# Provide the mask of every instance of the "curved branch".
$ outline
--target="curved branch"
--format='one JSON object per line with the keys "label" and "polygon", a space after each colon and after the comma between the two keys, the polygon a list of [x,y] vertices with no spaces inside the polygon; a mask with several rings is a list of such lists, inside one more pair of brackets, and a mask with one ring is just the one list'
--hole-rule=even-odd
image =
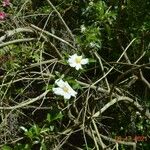
{"label": "curved branch", "polygon": [[49,91],[50,90],[46,90],[45,92],[38,96],[38,97],[27,100],[19,104],[14,106],[4,107],[0,107],[0,110],[11,110],[14,109],[12,110],[24,107],[37,101],[38,100],[39,100],[44,97],[46,96]]}
{"label": "curved branch", "polygon": [[[107,110],[107,109],[116,103],[122,101],[130,102],[132,104],[141,112],[145,111],[144,110],[144,109],[139,103],[128,97],[121,96],[117,98],[115,98],[106,104],[101,110],[96,112],[92,117],[97,117]],[[150,118],[150,114],[147,110],[144,114],[149,120]]]}
{"label": "curved branch", "polygon": [[12,36],[17,33],[24,32],[28,32],[33,33],[33,30],[29,28],[25,27],[26,28],[19,28],[12,30],[6,31],[6,34],[1,37],[0,38],[0,43],[6,39],[7,38]]}
{"label": "curved branch", "polygon": [[51,33],[36,26],[32,24],[30,26],[34,29],[41,32],[46,34],[47,35],[52,37],[66,44],[72,48],[76,50],[76,48],[68,42],[61,38]]}
{"label": "curved branch", "polygon": [[118,140],[105,136],[101,134],[100,135],[101,137],[106,140],[112,142],[121,144],[131,146],[133,146],[133,150],[136,150],[136,143],[134,142],[129,142]]}
{"label": "curved branch", "polygon": [[11,41],[0,44],[0,47],[2,47],[12,44],[24,42],[27,42],[32,41],[37,39],[34,38],[26,38],[22,39],[18,39]]}
{"label": "curved branch", "polygon": [[146,67],[149,67],[150,65],[150,63],[146,63],[148,64],[142,64],[144,65],[137,66],[128,70],[118,77],[115,81],[110,91],[110,95],[109,93],[110,97],[110,100],[112,95],[112,94],[115,87],[122,78],[126,75],[132,72],[133,71],[140,69],[142,69]]}
{"label": "curved branch", "polygon": [[142,71],[140,69],[140,77],[141,79],[148,88],[150,89],[150,84],[145,78],[143,75]]}
{"label": "curved branch", "polygon": [[74,37],[71,31],[65,22],[61,15],[57,10],[53,4],[52,4],[50,0],[47,0],[47,1],[57,14],[60,19],[64,25],[71,37],[72,37],[73,41],[75,41],[74,38]]}

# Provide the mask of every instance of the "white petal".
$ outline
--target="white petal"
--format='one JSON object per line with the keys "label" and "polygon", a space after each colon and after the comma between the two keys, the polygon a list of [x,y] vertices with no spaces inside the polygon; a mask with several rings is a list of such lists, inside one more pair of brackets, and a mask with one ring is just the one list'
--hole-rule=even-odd
{"label": "white petal", "polygon": [[75,59],[71,58],[69,58],[68,61],[69,64],[73,62],[74,62]]}
{"label": "white petal", "polygon": [[78,93],[76,92],[70,87],[68,87],[69,91],[68,93],[69,93],[73,96],[74,96]]}
{"label": "white petal", "polygon": [[72,67],[75,67],[76,65],[76,63],[74,62],[72,62],[68,64]]}
{"label": "white petal", "polygon": [[75,59],[77,56],[78,58],[77,54],[73,54],[75,55],[70,56],[68,61],[76,60]]}
{"label": "white petal", "polygon": [[70,56],[70,58],[75,58],[79,56],[75,53],[74,55]]}
{"label": "white petal", "polygon": [[72,87],[67,83],[69,82],[65,82],[65,85],[68,89],[68,93],[74,97],[76,97],[74,96],[78,93],[76,92],[72,89]]}
{"label": "white petal", "polygon": [[72,96],[68,93],[66,93],[62,96],[64,96],[64,99],[70,99],[71,97]]}
{"label": "white petal", "polygon": [[79,55],[75,54],[69,57],[71,58],[68,59],[68,63],[69,62],[72,63],[70,62],[75,62],[75,61],[78,56]]}
{"label": "white petal", "polygon": [[86,59],[82,59],[81,61],[81,65],[82,63],[83,65],[88,63],[89,61],[89,59],[87,57]]}
{"label": "white petal", "polygon": [[63,91],[61,88],[54,88],[52,89],[55,94],[57,95],[61,95],[62,96],[64,92]]}
{"label": "white petal", "polygon": [[68,63],[71,64],[71,63],[75,63],[76,61],[75,62],[76,57],[72,57],[68,59]]}
{"label": "white petal", "polygon": [[65,83],[62,79],[58,79],[55,81],[55,85],[56,83],[59,87],[63,87]]}
{"label": "white petal", "polygon": [[73,89],[72,91],[70,91],[71,96],[76,97],[77,91],[76,93]]}
{"label": "white petal", "polygon": [[69,85],[67,81],[65,81],[65,87],[67,87],[70,92],[70,89],[72,89],[70,85]]}
{"label": "white petal", "polygon": [[[65,99],[69,99],[72,97],[70,96],[76,97],[77,92],[74,91],[68,83],[66,80],[65,82],[61,79],[59,79],[55,81],[56,83],[59,87],[55,88],[52,89],[55,94],[58,95],[64,96]],[[68,89],[67,91],[64,91],[63,87],[64,89],[64,87]]]}
{"label": "white petal", "polygon": [[76,70],[82,69],[82,68],[81,64],[78,64],[75,66]]}

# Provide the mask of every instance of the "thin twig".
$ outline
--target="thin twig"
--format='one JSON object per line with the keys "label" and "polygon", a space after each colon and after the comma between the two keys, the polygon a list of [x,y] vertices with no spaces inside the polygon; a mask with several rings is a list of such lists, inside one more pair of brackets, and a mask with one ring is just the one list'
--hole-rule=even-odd
{"label": "thin twig", "polygon": [[146,53],[145,50],[142,55],[133,63],[136,64],[143,58]]}
{"label": "thin twig", "polygon": [[110,99],[111,99],[113,91],[118,82],[126,75],[134,71],[135,70],[141,69],[147,67],[149,67],[150,65],[150,63],[146,64],[144,64],[130,69],[125,72],[117,78],[112,87],[110,91],[110,95],[109,93],[110,97]]}
{"label": "thin twig", "polygon": [[73,41],[75,41],[74,38],[74,37],[71,31],[64,20],[61,15],[57,10],[53,4],[52,4],[50,0],[47,0],[47,1],[57,14],[60,19],[64,25],[70,35],[71,36]]}
{"label": "thin twig", "polygon": [[150,89],[150,84],[145,78],[143,75],[142,71],[141,70],[140,68],[140,79],[144,82],[146,86]]}
{"label": "thin twig", "polygon": [[61,59],[63,59],[63,56],[62,55],[56,47],[52,42],[50,42],[51,46],[55,49],[56,53],[58,54]]}
{"label": "thin twig", "polygon": [[139,103],[128,97],[123,96],[119,96],[121,97],[115,98],[106,104],[101,110],[96,112],[92,117],[95,117],[93,118],[98,117],[100,116],[98,115],[100,115],[104,112],[110,107],[115,104],[121,101],[130,102],[130,104],[131,104],[137,108],[140,112],[144,112],[144,113],[145,116],[149,119],[150,119],[150,114],[147,110],[145,113],[144,110],[144,109]]}
{"label": "thin twig", "polygon": [[101,134],[100,135],[101,137],[106,140],[109,141],[116,143],[123,144],[124,145],[133,146],[133,150],[136,150],[136,143],[134,142],[128,142],[116,140],[112,138],[105,136]]}
{"label": "thin twig", "polygon": [[110,91],[110,87],[108,82],[107,77],[105,74],[104,67],[102,63],[101,58],[97,52],[94,52],[95,55],[99,61],[100,66],[103,74],[104,77],[105,75],[105,80],[108,90],[109,91]]}
{"label": "thin twig", "polygon": [[24,27],[26,28],[19,28],[12,30],[6,31],[6,34],[1,37],[0,38],[0,43],[5,40],[5,39],[10,37],[17,33],[24,32],[28,32],[33,33],[33,29],[32,31],[30,28]]}
{"label": "thin twig", "polygon": [[0,44],[0,47],[2,47],[12,44],[24,42],[29,42],[37,39],[35,38],[26,38],[22,39],[18,39],[11,41]]}
{"label": "thin twig", "polygon": [[[114,66],[110,68],[105,74],[106,75],[104,75],[99,79],[92,84],[92,85],[96,85],[97,84],[109,74],[114,68]],[[124,55],[131,45],[135,40],[135,37],[129,44],[123,52],[116,62],[119,62]]]}
{"label": "thin twig", "polygon": [[95,145],[96,149],[99,150],[99,148],[97,140],[93,131],[92,127],[90,125],[91,134],[93,138]]}
{"label": "thin twig", "polygon": [[27,100],[17,105],[13,106],[6,107],[4,106],[5,107],[0,107],[0,110],[10,110],[14,109],[12,110],[24,107],[33,103],[41,99],[46,96],[49,91],[50,90],[46,90],[45,92],[38,96],[38,97]]}
{"label": "thin twig", "polygon": [[61,38],[51,33],[36,26],[32,24],[30,26],[34,29],[41,32],[46,34],[47,35],[52,37],[66,44],[72,48],[76,50],[76,48],[68,42]]}
{"label": "thin twig", "polygon": [[99,141],[100,143],[100,147],[101,145],[102,149],[105,149],[106,146],[103,142],[100,136],[100,134],[97,127],[95,122],[93,118],[92,121],[92,123],[94,127],[96,133]]}

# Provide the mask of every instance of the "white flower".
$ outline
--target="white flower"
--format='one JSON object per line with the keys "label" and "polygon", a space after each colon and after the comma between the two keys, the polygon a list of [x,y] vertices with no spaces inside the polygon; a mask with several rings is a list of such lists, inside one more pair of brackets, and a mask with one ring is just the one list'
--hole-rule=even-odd
{"label": "white flower", "polygon": [[64,96],[64,99],[69,99],[72,97],[70,96],[76,97],[77,92],[74,91],[70,86],[66,80],[65,82],[61,79],[57,79],[55,82],[56,86],[57,84],[58,86],[59,87],[55,88],[52,89],[55,94],[57,95]]}
{"label": "white flower", "polygon": [[83,25],[81,25],[81,33],[85,32],[86,31],[86,27]]}
{"label": "white flower", "polygon": [[89,62],[88,58],[84,59],[83,60],[82,56],[77,56],[79,55],[75,54],[71,56],[70,57],[68,60],[68,62],[70,66],[75,68],[77,70],[82,69],[82,65],[84,65],[88,63]]}

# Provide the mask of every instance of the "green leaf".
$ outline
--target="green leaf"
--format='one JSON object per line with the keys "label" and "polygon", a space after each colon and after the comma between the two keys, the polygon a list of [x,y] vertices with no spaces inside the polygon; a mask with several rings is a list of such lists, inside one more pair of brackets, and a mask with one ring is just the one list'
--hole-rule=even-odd
{"label": "green leaf", "polygon": [[51,116],[48,112],[47,117],[47,121],[50,122],[51,122]]}
{"label": "green leaf", "polygon": [[50,131],[54,131],[54,126],[50,126]]}
{"label": "green leaf", "polygon": [[38,125],[33,125],[33,132],[34,130],[36,135],[40,135],[40,132],[41,130]]}
{"label": "green leaf", "polygon": [[43,130],[42,128],[40,133],[45,133],[49,131],[51,129],[47,128],[43,128]]}
{"label": "green leaf", "polygon": [[57,120],[58,119],[62,119],[63,117],[62,113],[60,111],[55,117],[54,119]]}
{"label": "green leaf", "polygon": [[12,150],[12,148],[8,146],[4,145],[6,146],[2,147],[2,150]]}
{"label": "green leaf", "polygon": [[47,116],[47,121],[50,122],[51,122],[55,120],[62,119],[63,116],[61,112],[57,113],[53,113],[55,114],[51,113],[52,114],[48,113]]}

